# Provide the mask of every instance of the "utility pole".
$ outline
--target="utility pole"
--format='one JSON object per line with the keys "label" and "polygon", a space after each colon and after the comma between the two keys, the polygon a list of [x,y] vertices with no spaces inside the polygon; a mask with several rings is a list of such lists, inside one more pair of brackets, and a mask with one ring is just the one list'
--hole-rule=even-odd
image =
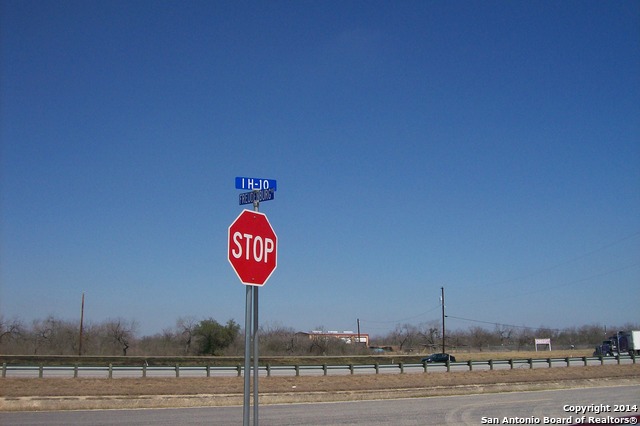
{"label": "utility pole", "polygon": [[82,357],[82,353],[83,333],[83,327],[84,307],[84,299],[85,295],[83,291],[82,295],[81,310],[80,326],[79,335],[79,348],[78,355]]}
{"label": "utility pole", "polygon": [[441,291],[442,311],[442,353],[446,353],[445,348],[445,304],[444,287],[441,287]]}

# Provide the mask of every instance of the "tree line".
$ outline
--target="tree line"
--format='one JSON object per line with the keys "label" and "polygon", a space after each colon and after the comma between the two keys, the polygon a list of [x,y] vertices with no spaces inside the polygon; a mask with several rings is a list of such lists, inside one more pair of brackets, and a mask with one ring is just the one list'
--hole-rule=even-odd
{"label": "tree line", "polygon": [[[214,355],[240,356],[244,351],[243,329],[233,320],[221,323],[212,318],[198,319],[190,316],[178,318],[174,326],[148,336],[139,336],[137,321],[120,318],[108,319],[98,323],[83,324],[82,336],[79,321],[70,321],[51,316],[26,323],[18,318],[6,319],[0,316],[0,354],[11,355],[84,355],[185,356]],[[262,326],[259,331],[260,353],[264,355],[349,355],[370,353],[372,347],[403,353],[415,353],[438,352],[442,351],[442,332],[439,320],[417,324],[405,323],[385,334],[371,337],[369,347],[328,336],[316,336],[300,333],[293,328],[267,324]],[[445,350],[449,352],[510,350],[517,351],[534,349],[534,338],[550,338],[554,349],[592,348],[607,336],[619,330],[640,329],[639,324],[625,324],[618,327],[607,327],[600,325],[587,325],[562,329],[554,329],[543,327],[535,328],[496,325],[492,328],[473,326],[466,329],[447,331],[445,338]]]}
{"label": "tree line", "polygon": [[[530,350],[535,350],[535,339],[551,339],[552,349],[580,349],[591,348],[600,343],[606,338],[620,330],[636,330],[640,329],[638,324],[627,323],[620,326],[609,327],[597,324],[569,327],[562,329],[555,329],[547,327],[525,327],[497,324],[492,328],[474,325],[466,329],[447,331],[445,345],[446,351],[490,351],[513,350],[517,351]],[[412,324],[405,324],[398,326],[384,339],[394,342],[402,352],[410,352],[424,348],[428,351],[440,352],[442,348],[442,338],[441,323],[436,321],[416,325]]]}
{"label": "tree line", "polygon": [[149,355],[221,355],[240,335],[240,326],[231,319],[224,325],[211,318],[199,320],[187,317],[178,319],[174,327],[152,336],[138,336],[138,325],[136,321],[121,318],[109,319],[99,323],[83,324],[81,334],[79,321],[69,321],[50,316],[44,319],[38,319],[29,324],[17,319],[7,320],[0,316],[0,353],[10,355],[18,354],[29,355],[102,355],[106,356]]}

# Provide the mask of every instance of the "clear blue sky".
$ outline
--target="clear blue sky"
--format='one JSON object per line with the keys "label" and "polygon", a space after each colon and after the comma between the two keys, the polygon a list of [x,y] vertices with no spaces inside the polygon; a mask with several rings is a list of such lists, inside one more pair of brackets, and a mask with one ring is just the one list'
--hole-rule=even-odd
{"label": "clear blue sky", "polygon": [[[308,329],[348,330],[360,319],[363,333],[382,334],[403,323],[421,323],[440,319],[440,287],[445,286],[447,314],[460,318],[524,326],[561,328],[586,324],[618,325],[640,322],[640,3],[636,1],[263,1],[1,1],[1,257],[0,316],[28,321],[51,314],[69,320],[79,319],[81,294],[86,293],[85,319],[95,322],[118,317],[137,320],[142,335],[160,332],[182,316],[244,322],[245,292],[227,260],[227,229],[240,211],[235,176],[272,178],[279,182],[275,200],[260,204],[279,236],[279,266],[260,293],[260,324]],[[450,328],[483,324],[450,318]]]}

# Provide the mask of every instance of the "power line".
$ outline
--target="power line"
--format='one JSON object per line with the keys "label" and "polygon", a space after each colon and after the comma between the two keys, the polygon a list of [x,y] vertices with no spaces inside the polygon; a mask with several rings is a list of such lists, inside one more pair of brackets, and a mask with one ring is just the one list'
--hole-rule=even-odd
{"label": "power line", "polygon": [[385,321],[379,321],[373,320],[361,319],[361,322],[384,324],[399,323],[405,321],[407,321],[421,317],[440,308],[440,304],[429,310],[413,316],[401,319]]}
{"label": "power line", "polygon": [[452,318],[465,321],[477,323],[489,324],[497,326],[501,326],[515,328],[535,330],[535,329],[542,328],[547,329],[553,331],[563,331],[560,329],[551,328],[543,327],[517,326],[518,325],[507,324],[495,322],[486,321],[471,319],[454,316],[450,315],[446,315],[447,318]]}
{"label": "power line", "polygon": [[640,262],[629,264],[618,268],[608,270],[583,278],[548,287],[540,288],[538,290],[522,293],[521,292],[520,296],[542,292],[583,282],[588,281],[595,278],[599,278],[610,274],[622,271],[640,266]]}
{"label": "power line", "polygon": [[590,256],[596,253],[607,249],[627,240],[640,236],[640,231],[636,231],[636,232],[604,245],[600,247],[580,255],[561,262],[548,267],[506,280],[490,283],[487,285],[499,285],[521,280],[545,273],[559,268]]}

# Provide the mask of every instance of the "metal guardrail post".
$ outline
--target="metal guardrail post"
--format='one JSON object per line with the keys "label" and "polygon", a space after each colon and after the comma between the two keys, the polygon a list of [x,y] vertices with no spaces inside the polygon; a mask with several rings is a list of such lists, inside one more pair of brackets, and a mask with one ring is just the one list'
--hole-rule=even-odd
{"label": "metal guardrail post", "polygon": [[508,361],[510,366],[510,369],[514,369],[514,363],[513,359],[509,359]]}
{"label": "metal guardrail post", "polygon": [[74,378],[78,378],[78,368],[79,370],[78,364],[75,364],[74,367]]}
{"label": "metal guardrail post", "polygon": [[375,370],[375,374],[379,374],[379,364],[377,361],[374,365]]}
{"label": "metal guardrail post", "polygon": [[491,358],[488,362],[490,370],[492,371],[494,369],[493,366],[493,361]]}
{"label": "metal guardrail post", "polygon": [[582,365],[587,366],[587,357],[585,356],[582,357],[583,363],[584,364]]}
{"label": "metal guardrail post", "polygon": [[211,368],[208,364],[206,367],[206,377],[209,378],[211,377],[210,371],[211,373]]}
{"label": "metal guardrail post", "polygon": [[530,357],[527,361],[529,365],[530,369],[533,369],[533,359],[531,358]]}
{"label": "metal guardrail post", "polygon": [[175,370],[176,378],[179,378],[180,376],[179,364],[176,364],[175,366]]}
{"label": "metal guardrail post", "polygon": [[5,363],[7,362],[3,363],[2,368],[2,378],[6,378],[7,363]]}
{"label": "metal guardrail post", "polygon": [[565,366],[570,367],[570,358],[568,357],[565,358],[566,364],[567,365]]}
{"label": "metal guardrail post", "polygon": [[147,367],[146,362],[144,365],[143,363],[142,370],[142,378],[146,378],[147,376]]}
{"label": "metal guardrail post", "polygon": [[323,364],[322,368],[323,370],[323,375],[326,376],[327,376],[328,371],[328,367],[327,364]]}
{"label": "metal guardrail post", "polygon": [[268,377],[272,376],[271,375],[271,366],[268,362],[266,365],[267,378]]}
{"label": "metal guardrail post", "polygon": [[300,366],[298,365],[293,366],[295,367],[295,373],[296,377],[300,376]]}
{"label": "metal guardrail post", "polygon": [[552,360],[551,358],[547,358],[546,360],[548,364],[548,367],[551,368],[552,366]]}
{"label": "metal guardrail post", "polygon": [[472,361],[470,360],[468,361],[467,362],[467,363],[469,367],[469,371],[472,371],[473,369]]}
{"label": "metal guardrail post", "polygon": [[450,372],[451,370],[451,364],[449,359],[447,359],[446,364],[447,372]]}
{"label": "metal guardrail post", "polygon": [[428,365],[427,361],[424,361],[422,362],[423,366],[424,373],[427,373],[428,372],[428,368],[427,365]]}
{"label": "metal guardrail post", "polygon": [[45,366],[41,365],[39,367],[39,378],[43,378],[43,375],[44,367]]}
{"label": "metal guardrail post", "polygon": [[237,365],[236,370],[237,368],[237,377],[241,377],[242,375],[242,367],[241,365]]}
{"label": "metal guardrail post", "polygon": [[108,378],[111,379],[113,378],[113,365],[110,363],[109,362],[108,369]]}
{"label": "metal guardrail post", "polygon": [[604,365],[604,359],[602,355],[599,356],[600,364],[603,365]]}
{"label": "metal guardrail post", "polygon": [[354,373],[354,366],[353,364],[349,364],[349,366],[350,374],[353,375]]}

